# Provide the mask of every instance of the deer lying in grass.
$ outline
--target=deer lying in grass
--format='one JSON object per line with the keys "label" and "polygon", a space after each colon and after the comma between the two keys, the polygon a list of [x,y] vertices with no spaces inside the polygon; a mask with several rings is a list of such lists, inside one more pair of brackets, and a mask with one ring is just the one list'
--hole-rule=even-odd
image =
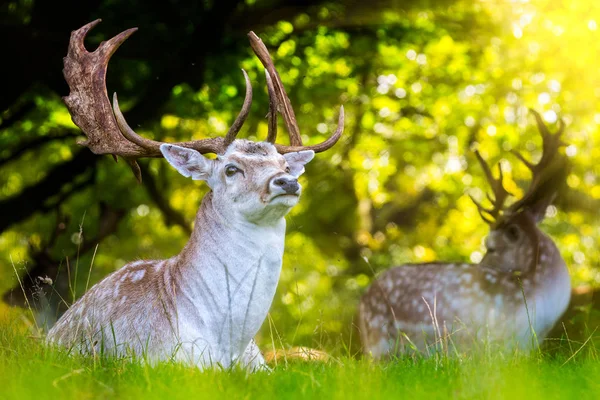
{"label": "deer lying in grass", "polygon": [[490,169],[477,151],[475,153],[493,190],[494,197],[488,197],[492,204],[492,208],[486,208],[475,202],[482,217],[490,226],[490,233],[486,241],[487,252],[479,264],[454,263],[430,263],[399,266],[386,271],[376,279],[361,299],[359,322],[364,352],[377,359],[394,354],[419,351],[430,355],[431,350],[460,351],[474,348],[481,344],[496,343],[502,348],[532,348],[547,334],[568,306],[571,292],[568,270],[554,242],[537,228],[566,174],[566,158],[557,152],[563,144],[560,137],[564,128],[562,121],[557,133],[551,134],[537,113],[533,112],[543,139],[543,153],[539,163],[534,165],[515,153],[532,170],[532,181],[525,195],[506,209],[502,207],[509,194],[502,185],[502,171],[499,164],[499,178],[494,178]]}
{"label": "deer lying in grass", "polygon": [[[291,105],[265,46],[255,34],[249,34],[252,47],[265,66],[270,99],[268,142],[258,143],[235,138],[250,110],[252,88],[246,72],[246,97],[241,111],[225,137],[174,144],[161,143],[138,136],[126,123],[115,96],[112,109],[106,93],[105,78],[109,58],[136,29],[130,29],[103,43],[92,53],[86,52],[83,42],[88,31],[98,24],[99,20],[72,32],[68,54],[64,61],[64,73],[71,91],[65,100],[74,121],[89,138],[84,144],[97,154],[110,154],[128,159],[137,177],[141,180],[135,159],[142,157],[165,157],[182,175],[206,182],[212,190],[202,200],[191,237],[181,253],[167,260],[139,261],[129,263],[94,286],[66,312],[48,334],[48,341],[89,354],[132,354],[152,361],[172,359],[205,367],[215,365],[228,367],[238,362],[252,368],[264,365],[264,360],[253,339],[265,318],[274,296],[282,264],[286,223],[284,217],[298,201],[301,189],[297,179],[316,152],[326,151],[336,143],[343,131],[344,114],[341,108],[336,132],[324,143],[303,147]],[[275,144],[277,108],[281,111],[289,128],[290,146]],[[206,159],[201,153],[217,153],[217,159]]]}

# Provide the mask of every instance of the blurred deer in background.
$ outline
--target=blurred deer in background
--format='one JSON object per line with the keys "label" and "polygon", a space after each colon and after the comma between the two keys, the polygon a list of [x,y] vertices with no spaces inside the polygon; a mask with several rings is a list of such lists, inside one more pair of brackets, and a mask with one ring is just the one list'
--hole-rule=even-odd
{"label": "blurred deer in background", "polygon": [[432,263],[403,265],[386,271],[374,281],[361,300],[359,308],[359,326],[364,352],[377,359],[390,355],[418,351],[428,354],[433,350],[461,351],[475,348],[483,343],[497,343],[502,348],[532,348],[539,344],[567,308],[571,291],[568,270],[554,242],[537,227],[566,177],[567,158],[558,152],[563,143],[560,137],[564,129],[562,120],[557,133],[550,133],[538,113],[532,110],[543,140],[543,153],[538,164],[532,164],[515,152],[516,156],[533,172],[530,186],[522,198],[504,209],[504,204],[509,194],[502,185],[503,173],[499,163],[499,177],[495,178],[480,153],[474,152],[493,190],[493,197],[487,196],[493,206],[487,208],[474,201],[482,218],[490,225],[490,233],[486,240],[487,252],[479,264],[453,263]]}
{"label": "blurred deer in background", "polygon": [[[268,141],[258,143],[235,138],[249,113],[252,97],[251,83],[245,71],[246,95],[242,109],[226,136],[175,144],[167,144],[140,137],[128,126],[120,110],[115,95],[112,108],[106,92],[105,80],[107,64],[112,54],[136,29],[130,29],[103,43],[92,53],[85,51],[84,40],[89,30],[98,24],[98,20],[72,32],[68,54],[64,61],[64,74],[71,91],[65,100],[74,121],[89,138],[84,144],[97,154],[109,154],[125,158],[132,167],[137,178],[142,179],[135,159],[142,157],[165,157],[182,175],[207,182],[211,190],[204,198],[198,211],[194,229],[189,241],[180,254],[166,260],[131,262],[94,286],[66,312],[48,334],[48,341],[88,354],[136,355],[152,361],[172,359],[205,367],[215,365],[226,367],[239,363],[254,368],[264,365],[264,360],[253,339],[264,320],[273,299],[281,270],[286,222],[284,217],[299,200],[301,188],[297,180],[315,153],[327,150],[337,142],[343,132],[344,114],[341,107],[337,130],[328,140],[313,146],[303,146],[292,107],[264,43],[253,33],[249,34],[251,45],[265,67],[270,101]],[[276,116],[278,111],[282,113],[290,134],[290,146],[275,144],[277,131]],[[217,153],[216,159],[207,159],[200,154]]]}

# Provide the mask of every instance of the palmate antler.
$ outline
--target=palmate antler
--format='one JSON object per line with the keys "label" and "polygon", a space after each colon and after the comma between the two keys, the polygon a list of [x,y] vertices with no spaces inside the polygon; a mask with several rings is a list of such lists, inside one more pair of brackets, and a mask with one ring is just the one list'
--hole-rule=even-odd
{"label": "palmate antler", "polygon": [[[505,209],[504,204],[510,193],[503,187],[503,171],[498,163],[499,175],[498,179],[494,178],[490,168],[477,150],[475,154],[481,166],[492,189],[493,197],[488,194],[488,199],[492,204],[492,208],[485,208],[481,204],[471,197],[484,221],[491,225],[500,223],[503,215],[512,215],[524,209],[531,209],[535,212],[544,213],[545,206],[549,205],[555,196],[557,187],[560,183],[555,182],[565,177],[566,165],[566,158],[557,151],[566,144],[560,139],[565,127],[563,120],[559,120],[559,126],[557,132],[551,133],[539,114],[534,110],[530,110],[534,116],[543,141],[542,157],[538,163],[534,164],[525,159],[521,154],[513,150],[512,153],[530,169],[532,173],[531,183],[522,198],[516,201]],[[539,210],[533,210],[535,208],[543,208]]]}
{"label": "palmate antler", "polygon": [[[127,160],[131,166],[137,179],[141,182],[141,173],[135,159],[146,157],[162,157],[159,147],[163,142],[148,139],[139,135],[129,126],[120,110],[115,92],[112,107],[108,98],[106,87],[106,73],[109,60],[118,48],[137,28],[127,30],[107,41],[101,43],[95,51],[89,52],[85,49],[84,40],[88,32],[102,20],[98,19],[71,33],[68,55],[64,59],[63,73],[70,88],[70,94],[63,98],[75,124],[86,134],[87,140],[79,143],[89,148],[96,154],[111,154],[115,157],[120,156]],[[261,40],[252,31],[249,36],[251,44],[266,69],[267,83],[270,99],[268,142],[274,143],[280,154],[304,150],[322,152],[333,146],[339,139],[343,131],[344,117],[343,106],[340,110],[338,128],[330,138],[319,144],[311,146],[302,146],[298,128],[290,102],[267,50]],[[191,148],[203,154],[210,153],[223,153],[235,138],[249,114],[252,98],[252,88],[248,75],[242,69],[246,84],[246,94],[242,109],[225,136],[193,141],[173,143],[180,146]],[[275,144],[277,130],[276,113],[280,108],[289,130],[290,146]]]}

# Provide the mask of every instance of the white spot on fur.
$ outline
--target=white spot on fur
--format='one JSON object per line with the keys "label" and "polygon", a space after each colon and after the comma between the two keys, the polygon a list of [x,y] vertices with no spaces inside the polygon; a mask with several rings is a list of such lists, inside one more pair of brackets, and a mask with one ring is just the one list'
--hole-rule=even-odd
{"label": "white spot on fur", "polygon": [[515,300],[519,301],[523,301],[524,298],[522,293],[523,292],[519,291],[515,293]]}
{"label": "white spot on fur", "polygon": [[131,281],[134,282],[140,281],[144,277],[145,273],[145,270],[137,270],[139,271],[132,272],[131,275]]}
{"label": "white spot on fur", "polygon": [[392,289],[392,287],[393,283],[391,279],[387,279],[385,280],[384,280],[382,285],[385,290],[388,291]]}
{"label": "white spot on fur", "polygon": [[377,315],[369,320],[369,325],[371,329],[376,328],[381,328],[381,326],[383,322],[383,318],[381,315]]}
{"label": "white spot on fur", "polygon": [[503,303],[503,298],[501,294],[497,294],[494,299],[495,299],[495,303],[498,308],[502,307]]}

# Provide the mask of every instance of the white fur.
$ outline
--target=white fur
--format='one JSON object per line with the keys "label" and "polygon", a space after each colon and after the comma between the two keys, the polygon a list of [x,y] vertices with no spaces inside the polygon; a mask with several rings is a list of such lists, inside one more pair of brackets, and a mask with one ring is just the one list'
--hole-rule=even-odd
{"label": "white fur", "polygon": [[[202,365],[217,363],[226,367],[239,360],[264,321],[274,296],[281,269],[284,244],[285,220],[281,219],[275,226],[258,229],[250,224],[239,221],[234,230],[227,232],[229,240],[235,244],[235,251],[230,247],[222,247],[219,242],[204,241],[197,251],[197,256],[189,273],[189,284],[182,285],[177,307],[179,340],[184,350],[182,357],[192,357],[189,362]],[[214,264],[215,259],[227,260],[222,264]]]}

